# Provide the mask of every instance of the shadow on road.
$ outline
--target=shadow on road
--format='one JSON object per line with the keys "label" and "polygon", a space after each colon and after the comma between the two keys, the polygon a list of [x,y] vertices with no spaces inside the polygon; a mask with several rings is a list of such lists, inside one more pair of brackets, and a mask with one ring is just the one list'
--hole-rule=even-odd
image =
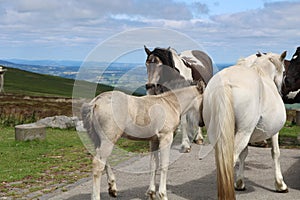
{"label": "shadow on road", "polygon": [[300,190],[300,153],[298,157],[296,157],[294,158],[298,160],[284,173],[283,174],[284,179],[289,188],[296,189],[296,190]]}

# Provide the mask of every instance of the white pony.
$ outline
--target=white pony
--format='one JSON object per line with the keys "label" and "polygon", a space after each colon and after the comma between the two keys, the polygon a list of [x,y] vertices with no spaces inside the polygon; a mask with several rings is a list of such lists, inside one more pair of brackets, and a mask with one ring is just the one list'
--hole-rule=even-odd
{"label": "white pony", "polygon": [[136,140],[149,140],[151,153],[150,163],[151,173],[150,185],[147,193],[151,199],[155,199],[156,195],[156,191],[155,180],[156,172],[159,166],[158,151],[160,149],[161,173],[161,177],[159,189],[159,195],[160,199],[167,200],[166,180],[169,162],[169,156],[171,144],[173,140],[173,134],[180,122],[180,117],[191,110],[199,114],[194,116],[196,120],[200,123],[200,107],[202,103],[202,95],[205,83],[201,82],[198,86],[192,86],[176,90],[169,91],[159,95],[155,95],[139,97],[131,96],[118,91],[107,92],[103,93],[96,97],[89,103],[82,106],[82,115],[84,126],[95,145],[96,151],[93,161],[93,187],[92,200],[100,200],[100,185],[102,172],[106,169],[110,195],[116,198],[117,192],[115,177],[110,167],[107,162],[107,158],[111,153],[114,145],[121,136]]}
{"label": "white pony", "polygon": [[273,142],[272,155],[275,162],[275,186],[277,191],[284,192],[288,190],[286,185],[283,180],[279,162],[278,132],[284,125],[286,118],[286,111],[280,93],[283,77],[284,68],[283,62],[287,52],[283,52],[281,55],[270,53],[257,55],[249,57],[249,60],[240,61],[237,65],[228,68],[221,71],[212,78],[207,86],[203,96],[203,119],[206,126],[209,139],[212,144],[215,144],[215,153],[217,169],[218,193],[219,200],[230,200],[235,199],[233,168],[238,158],[240,159],[240,169],[237,175],[236,188],[241,190],[245,188],[243,178],[244,161],[248,151],[247,146],[249,142],[257,142],[272,137]]}

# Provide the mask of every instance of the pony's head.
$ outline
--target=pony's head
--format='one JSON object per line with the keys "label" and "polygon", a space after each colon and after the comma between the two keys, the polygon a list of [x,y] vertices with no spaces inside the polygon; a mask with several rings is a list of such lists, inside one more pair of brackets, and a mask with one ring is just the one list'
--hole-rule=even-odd
{"label": "pony's head", "polygon": [[295,91],[299,89],[300,89],[300,47],[298,47],[292,58],[289,62],[290,63],[286,62],[286,71],[284,81],[284,89],[286,92],[287,93],[291,91]]}
{"label": "pony's head", "polygon": [[261,72],[265,75],[269,76],[274,82],[279,92],[281,93],[281,90],[283,82],[283,76],[285,71],[284,62],[287,53],[285,50],[282,54],[268,53],[260,53],[260,52],[256,54],[257,58],[258,59],[254,62],[254,66],[257,66]]}
{"label": "pony's head", "polygon": [[145,63],[147,68],[148,80],[146,84],[146,89],[148,94],[159,94],[164,92],[168,90],[164,84],[178,78],[180,79],[178,71],[175,67],[174,59],[173,59],[175,51],[169,47],[170,48],[156,48],[152,51],[150,51],[145,45],[144,47],[145,51],[147,55],[146,63]]}

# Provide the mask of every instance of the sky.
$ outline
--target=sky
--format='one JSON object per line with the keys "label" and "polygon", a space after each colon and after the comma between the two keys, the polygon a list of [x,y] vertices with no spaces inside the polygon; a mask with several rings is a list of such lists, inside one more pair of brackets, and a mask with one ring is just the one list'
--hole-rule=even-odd
{"label": "sky", "polygon": [[144,43],[151,49],[157,46],[164,47],[170,46],[179,51],[197,48],[206,52],[210,55],[215,63],[235,63],[239,58],[244,57],[259,51],[280,53],[287,49],[289,60],[300,43],[300,22],[299,18],[300,0],[253,0],[249,1],[233,0],[148,0],[63,0],[0,0],[0,59],[10,59],[14,58],[32,60],[76,60],[83,61],[92,56],[107,61],[121,57],[121,61],[144,63],[146,54],[142,51]]}

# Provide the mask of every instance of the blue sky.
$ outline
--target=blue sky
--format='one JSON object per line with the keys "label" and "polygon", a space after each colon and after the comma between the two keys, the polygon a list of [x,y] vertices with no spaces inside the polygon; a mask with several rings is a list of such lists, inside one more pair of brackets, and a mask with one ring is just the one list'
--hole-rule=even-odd
{"label": "blue sky", "polygon": [[[136,52],[126,57],[121,61],[136,62],[144,62],[145,55],[142,51],[144,43],[152,48],[156,46],[166,47],[170,46],[181,50],[198,47],[188,42],[193,41],[212,57],[215,63],[234,62],[240,58],[254,53],[258,51],[280,53],[284,50],[288,50],[288,59],[292,56],[297,46],[300,46],[300,22],[299,17],[300,1],[253,0],[249,1],[233,0],[204,0],[200,1],[174,0],[167,0],[163,1],[157,0],[148,1],[138,0],[70,0],[66,1],[56,0],[0,0],[0,59],[9,59],[14,58],[40,60],[46,59],[63,60],[83,60],[92,55],[104,59],[117,53],[121,56],[129,52]],[[149,27],[153,27],[156,31],[162,28],[162,32],[151,33]],[[101,51],[94,55],[92,53],[100,47]],[[177,39],[180,34],[188,39]],[[140,38],[141,29],[144,35]],[[184,47],[179,46],[184,43]],[[136,53],[138,49],[141,53]],[[128,36],[129,31],[132,35]],[[123,51],[119,51],[122,47]]]}

